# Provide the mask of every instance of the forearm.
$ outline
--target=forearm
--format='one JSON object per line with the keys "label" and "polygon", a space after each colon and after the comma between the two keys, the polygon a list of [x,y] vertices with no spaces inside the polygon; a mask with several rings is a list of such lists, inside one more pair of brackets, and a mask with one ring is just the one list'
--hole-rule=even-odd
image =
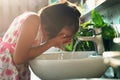
{"label": "forearm", "polygon": [[51,47],[53,46],[56,47],[61,48],[62,45],[66,44],[69,40],[69,38],[65,38],[64,36],[60,35],[52,39],[48,40],[48,42],[42,45],[34,47],[31,47],[32,43],[31,45],[29,44],[28,43],[30,42],[26,43],[26,46],[25,44],[23,48],[21,44],[24,44],[22,42],[20,43],[16,46],[16,50],[15,50],[13,58],[15,63],[17,64],[21,64],[26,63],[30,60],[31,60],[38,56],[47,50]]}
{"label": "forearm", "polygon": [[29,60],[33,59],[38,56],[40,55],[54,45],[51,44],[53,43],[48,42],[44,44],[36,47],[32,47],[29,52],[28,54],[28,58]]}
{"label": "forearm", "polygon": [[24,53],[24,55],[14,55],[13,57],[15,64],[20,65],[18,64],[28,63],[29,61],[30,60],[31,60],[38,56],[47,50],[54,45],[51,44],[53,43],[48,42],[42,45],[30,48],[29,51]]}

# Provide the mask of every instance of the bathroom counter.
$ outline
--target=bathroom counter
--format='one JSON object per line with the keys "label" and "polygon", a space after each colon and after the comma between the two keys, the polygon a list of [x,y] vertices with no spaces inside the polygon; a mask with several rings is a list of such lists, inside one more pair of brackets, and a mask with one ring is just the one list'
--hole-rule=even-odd
{"label": "bathroom counter", "polygon": [[110,58],[110,66],[111,66],[116,70],[115,74],[116,72],[116,77],[120,80],[120,56],[115,56],[117,57]]}
{"label": "bathroom counter", "polygon": [[105,58],[105,62],[109,64],[111,66],[115,68],[120,66],[120,51],[108,51],[103,53],[103,57]]}
{"label": "bathroom counter", "polygon": [[112,51],[108,52],[104,52],[103,54],[103,57],[106,59],[104,60],[106,64],[108,64],[112,67],[113,67],[115,71],[114,72],[116,77],[120,80],[120,51]]}
{"label": "bathroom counter", "polygon": [[118,56],[108,59],[110,60],[110,64],[112,67],[116,67],[115,68],[120,66],[120,56]]}

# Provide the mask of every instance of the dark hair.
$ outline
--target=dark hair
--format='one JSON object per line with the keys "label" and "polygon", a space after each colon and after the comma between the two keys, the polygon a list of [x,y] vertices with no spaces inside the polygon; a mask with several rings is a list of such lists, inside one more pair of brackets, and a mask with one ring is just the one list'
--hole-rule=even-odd
{"label": "dark hair", "polygon": [[79,18],[81,14],[80,13],[76,6],[69,2],[64,2],[66,3],[62,3],[51,5],[50,5],[42,9],[40,15],[41,21],[41,25],[43,25],[43,26],[48,33],[49,38],[52,38],[56,36],[61,30],[61,29],[65,27],[70,29],[72,32],[72,34],[74,34],[78,31],[79,27]]}

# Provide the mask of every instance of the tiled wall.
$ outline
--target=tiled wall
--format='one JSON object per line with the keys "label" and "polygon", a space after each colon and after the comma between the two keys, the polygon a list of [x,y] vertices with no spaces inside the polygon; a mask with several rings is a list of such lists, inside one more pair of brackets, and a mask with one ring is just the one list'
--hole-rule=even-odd
{"label": "tiled wall", "polygon": [[101,15],[103,15],[104,20],[109,23],[112,24],[110,23],[115,24],[120,24],[120,20],[119,22],[120,18],[120,4],[118,4],[116,5],[103,10],[99,11]]}

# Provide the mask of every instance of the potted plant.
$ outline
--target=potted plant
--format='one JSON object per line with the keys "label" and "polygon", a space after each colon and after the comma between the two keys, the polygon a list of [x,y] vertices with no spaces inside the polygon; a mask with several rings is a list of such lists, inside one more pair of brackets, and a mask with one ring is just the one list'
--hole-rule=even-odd
{"label": "potted plant", "polygon": [[[73,40],[69,45],[65,46],[65,50],[68,51],[74,51],[72,50],[79,51],[88,51],[95,50],[94,45],[93,47],[94,43],[89,41],[76,42],[78,41],[77,38],[81,36],[92,36],[93,34],[93,32],[89,30],[89,27],[96,28],[100,28],[102,30],[102,34],[101,32],[102,36],[105,49],[105,51],[109,51],[110,49],[111,48],[107,46],[111,46],[111,44],[113,40],[113,39],[116,35],[116,34],[115,30],[104,21],[98,11],[94,10],[91,12],[91,20],[88,21],[81,24],[80,25],[80,29],[74,37]],[[77,46],[76,44],[77,42]]]}

